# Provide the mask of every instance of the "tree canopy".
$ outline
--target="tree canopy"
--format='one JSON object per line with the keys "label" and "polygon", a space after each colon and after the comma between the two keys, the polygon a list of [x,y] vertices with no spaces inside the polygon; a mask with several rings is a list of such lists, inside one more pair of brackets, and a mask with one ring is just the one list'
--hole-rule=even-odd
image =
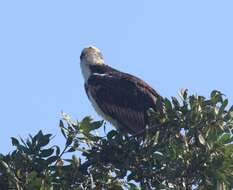
{"label": "tree canopy", "polygon": [[[80,121],[73,121],[69,115],[64,114],[59,126],[60,130],[66,141],[63,147],[52,144],[53,134],[45,134],[40,130],[35,136],[31,135],[26,139],[12,137],[13,151],[6,155],[0,154],[0,190],[8,189],[27,190],[39,189],[44,190],[64,190],[105,189],[116,190],[127,189],[131,190],[164,189],[174,189],[178,190],[189,189],[201,189],[205,190],[222,189],[233,189],[233,138],[232,134],[233,126],[233,107],[228,107],[228,101],[223,93],[214,90],[208,98],[197,95],[188,95],[186,89],[180,93],[180,99],[174,97],[170,100],[166,98],[158,102],[157,110],[148,110],[151,125],[147,128],[135,135],[124,134],[116,130],[112,130],[101,135],[96,132],[101,127],[106,127],[104,121],[93,121],[89,116]],[[65,154],[70,154],[74,154],[68,158]]]}

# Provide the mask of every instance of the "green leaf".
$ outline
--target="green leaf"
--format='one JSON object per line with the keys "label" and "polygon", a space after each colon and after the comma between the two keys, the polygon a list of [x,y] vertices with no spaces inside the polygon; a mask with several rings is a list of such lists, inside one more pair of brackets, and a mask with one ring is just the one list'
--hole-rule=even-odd
{"label": "green leaf", "polygon": [[103,120],[101,121],[97,121],[90,123],[91,124],[87,127],[88,131],[92,131],[97,129],[101,127],[102,126],[104,121]]}
{"label": "green leaf", "polygon": [[59,121],[59,126],[60,128],[64,128],[64,124],[62,120]]}
{"label": "green leaf", "polygon": [[135,180],[133,179],[136,177],[136,173],[135,172],[131,172],[127,177],[127,181]]}
{"label": "green leaf", "polygon": [[92,120],[92,118],[88,116],[86,117],[81,121],[80,126],[81,129],[86,130],[87,127],[91,124]]}
{"label": "green leaf", "polygon": [[165,106],[167,111],[169,112],[172,111],[172,105],[169,99],[165,98],[164,101]]}
{"label": "green leaf", "polygon": [[60,149],[57,145],[56,147],[56,156],[59,156],[60,154]]}
{"label": "green leaf", "polygon": [[39,137],[38,140],[38,146],[41,147],[45,146],[49,143],[51,135],[52,134],[47,134],[49,135],[44,135]]}
{"label": "green leaf", "polygon": [[180,104],[178,100],[174,97],[172,97],[172,102],[176,109],[179,108],[180,108]]}
{"label": "green leaf", "polygon": [[116,130],[110,130],[112,131],[108,132],[107,137],[108,140],[110,140],[118,134]]}
{"label": "green leaf", "polygon": [[181,96],[183,99],[184,100],[186,100],[188,95],[188,89],[182,89],[180,92]]}
{"label": "green leaf", "polygon": [[138,186],[137,188],[137,185],[132,183],[127,183],[127,189],[130,190],[140,190]]}
{"label": "green leaf", "polygon": [[228,104],[228,100],[226,98],[222,103],[222,104],[219,110],[218,115],[222,115],[225,109]]}
{"label": "green leaf", "polygon": [[233,106],[231,106],[228,112],[233,112]]}
{"label": "green leaf", "polygon": [[16,138],[12,137],[11,138],[13,147],[14,146],[18,146],[19,144],[19,142]]}
{"label": "green leaf", "polygon": [[68,146],[72,144],[74,138],[71,136],[70,135],[67,139],[66,144],[66,146]]}
{"label": "green leaf", "polygon": [[221,144],[225,144],[232,143],[233,139],[233,136],[231,134],[225,133],[227,134],[223,134],[219,140],[219,141]]}
{"label": "green leaf", "polygon": [[46,160],[48,164],[52,164],[53,162],[57,161],[58,157],[57,156],[53,156],[51,157],[50,157]]}
{"label": "green leaf", "polygon": [[164,109],[163,103],[163,99],[162,98],[158,98],[156,102],[156,111],[160,112],[158,113],[163,113]]}
{"label": "green leaf", "polygon": [[41,152],[40,156],[43,157],[47,157],[52,155],[54,151],[54,149],[50,148],[51,149],[47,149],[41,150]]}
{"label": "green leaf", "polygon": [[217,90],[213,90],[211,93],[211,98],[212,98],[216,96],[221,95],[221,92]]}
{"label": "green leaf", "polygon": [[73,152],[77,150],[73,147],[69,148],[66,152]]}
{"label": "green leaf", "polygon": [[64,128],[60,128],[61,132],[65,139],[67,139],[67,136],[65,132]]}
{"label": "green leaf", "polygon": [[203,134],[199,134],[198,137],[198,141],[199,139],[200,144],[205,145],[206,143],[206,142],[203,136],[201,135]]}
{"label": "green leaf", "polygon": [[223,101],[222,95],[224,95],[219,91],[215,90],[211,92],[211,100],[213,104],[215,104]]}
{"label": "green leaf", "polygon": [[37,140],[43,137],[44,136],[41,130],[34,136],[35,140]]}

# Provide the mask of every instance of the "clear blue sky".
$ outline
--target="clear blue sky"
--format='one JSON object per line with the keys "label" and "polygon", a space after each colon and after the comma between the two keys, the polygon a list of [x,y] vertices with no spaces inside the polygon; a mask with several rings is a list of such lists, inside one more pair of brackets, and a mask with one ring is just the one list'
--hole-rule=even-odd
{"label": "clear blue sky", "polygon": [[177,92],[182,88],[188,88],[191,92],[208,96],[211,90],[218,89],[225,93],[233,104],[233,23],[233,1],[216,1],[212,0],[200,1],[158,1],[152,0],[148,1],[126,0],[111,1],[107,0],[97,1],[81,1],[76,0],[62,1],[52,0],[30,1],[24,0],[20,1],[0,1],[0,107],[0,152],[5,153],[12,149],[10,136],[25,137],[30,133],[34,134],[41,129],[45,132],[50,132],[57,135],[54,142],[59,144],[63,142],[59,134],[58,122],[61,110],[70,114],[77,120],[87,115],[92,115],[95,119],[99,118],[94,111],[85,94],[79,64],[79,58],[82,48],[93,43],[102,50],[107,64],[119,69],[136,75],[144,79],[163,95],[168,97],[177,96]]}

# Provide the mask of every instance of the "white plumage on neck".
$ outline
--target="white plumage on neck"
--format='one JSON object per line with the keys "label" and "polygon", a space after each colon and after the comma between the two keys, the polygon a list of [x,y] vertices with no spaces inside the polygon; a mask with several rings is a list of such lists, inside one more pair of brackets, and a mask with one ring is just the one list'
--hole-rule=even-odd
{"label": "white plumage on neck", "polygon": [[99,49],[93,46],[89,46],[91,47],[84,48],[81,54],[81,60],[80,65],[85,82],[86,83],[88,79],[93,73],[91,73],[90,66],[93,65],[100,65],[104,64],[104,61],[101,53]]}
{"label": "white plumage on neck", "polygon": [[80,62],[80,66],[81,68],[82,74],[84,78],[85,84],[91,75],[92,74],[90,69],[89,64],[85,63],[85,60],[83,60]]}

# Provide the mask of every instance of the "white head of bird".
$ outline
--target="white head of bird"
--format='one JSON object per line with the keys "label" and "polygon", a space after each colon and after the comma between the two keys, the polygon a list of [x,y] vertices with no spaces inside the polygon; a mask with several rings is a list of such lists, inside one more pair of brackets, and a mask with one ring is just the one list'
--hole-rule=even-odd
{"label": "white head of bird", "polygon": [[90,46],[83,49],[82,52],[80,56],[80,64],[83,76],[84,76],[85,82],[87,81],[91,74],[90,67],[92,65],[99,65],[104,64],[104,60],[102,54],[100,50],[94,46]]}

